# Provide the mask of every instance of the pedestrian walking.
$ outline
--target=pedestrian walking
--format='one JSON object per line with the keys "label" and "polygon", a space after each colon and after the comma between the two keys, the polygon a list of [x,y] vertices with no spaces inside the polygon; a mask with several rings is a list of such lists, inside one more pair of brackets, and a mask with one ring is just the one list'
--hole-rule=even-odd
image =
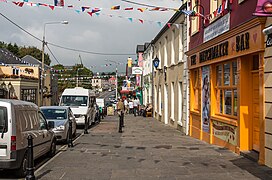
{"label": "pedestrian walking", "polygon": [[132,114],[133,112],[133,103],[131,99],[129,102],[129,114]]}
{"label": "pedestrian walking", "polygon": [[124,111],[125,109],[124,104],[122,99],[119,99],[117,105],[117,111],[119,118],[119,133],[122,133],[122,127],[124,127]]}
{"label": "pedestrian walking", "polygon": [[136,98],[134,98],[133,103],[134,114],[135,118],[137,113],[139,116],[139,100]]}
{"label": "pedestrian walking", "polygon": [[128,114],[128,102],[126,98],[125,97],[124,102],[125,114]]}

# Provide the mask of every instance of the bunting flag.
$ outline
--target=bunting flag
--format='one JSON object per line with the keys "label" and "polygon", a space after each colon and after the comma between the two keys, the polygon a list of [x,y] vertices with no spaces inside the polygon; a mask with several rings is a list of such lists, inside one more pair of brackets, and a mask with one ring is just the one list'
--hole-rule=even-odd
{"label": "bunting flag", "polygon": [[21,2],[17,5],[20,7],[22,7],[24,4],[24,2]]}
{"label": "bunting flag", "polygon": [[123,10],[133,10],[133,7],[128,7],[130,8],[126,8]]}
{"label": "bunting flag", "polygon": [[171,23],[167,23],[168,28],[172,27],[171,26]]}
{"label": "bunting flag", "polygon": [[140,22],[141,23],[143,24],[145,22],[141,19],[138,19]]}
{"label": "bunting flag", "polygon": [[51,5],[49,5],[49,8],[52,10],[54,10],[55,6]]}
{"label": "bunting flag", "polygon": [[113,6],[112,5],[111,10],[119,10],[120,9],[120,5],[118,6]]}
{"label": "bunting flag", "polygon": [[73,8],[73,5],[69,5],[66,7],[70,8]]}
{"label": "bunting flag", "polygon": [[79,10],[75,10],[76,13],[77,11],[78,15],[81,11]]}
{"label": "bunting flag", "polygon": [[128,19],[131,23],[133,20],[132,18],[128,18]]}
{"label": "bunting flag", "polygon": [[218,8],[217,13],[217,15],[220,15],[222,12],[222,6],[221,4]]}
{"label": "bunting flag", "polygon": [[136,9],[140,11],[140,12],[144,12],[147,8],[138,8]]}
{"label": "bunting flag", "polygon": [[54,5],[57,6],[62,6],[63,8],[64,4],[64,0],[54,0]]}
{"label": "bunting flag", "polygon": [[149,11],[156,11],[160,10],[160,7],[156,7],[154,8],[153,8]]}
{"label": "bunting flag", "polygon": [[91,8],[87,6],[82,6],[81,8],[83,13],[86,9],[90,9]]}
{"label": "bunting flag", "polygon": [[188,16],[192,15],[192,14],[194,11],[181,10],[181,12],[182,12]]}
{"label": "bunting flag", "polygon": [[87,12],[91,17],[93,13],[91,12]]}
{"label": "bunting flag", "polygon": [[157,22],[157,23],[161,28],[162,24],[161,22]]}

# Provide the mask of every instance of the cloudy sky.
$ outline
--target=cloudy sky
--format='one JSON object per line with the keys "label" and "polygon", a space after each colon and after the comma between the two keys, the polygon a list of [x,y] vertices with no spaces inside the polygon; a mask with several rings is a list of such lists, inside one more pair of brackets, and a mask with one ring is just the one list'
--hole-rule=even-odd
{"label": "cloudy sky", "polygon": [[[173,11],[146,11],[142,12],[134,10],[138,8],[144,8],[144,6],[135,5],[119,0],[64,0],[65,4],[64,8],[56,8],[52,10],[48,7],[38,6],[40,7],[33,7],[26,5],[19,7],[13,4],[11,0],[7,0],[7,3],[0,0],[0,12],[17,24],[35,36],[42,40],[44,23],[58,21],[66,20],[70,23],[66,25],[56,24],[46,25],[45,37],[47,41],[64,47],[82,50],[90,52],[113,54],[132,54],[130,55],[98,55],[80,52],[70,51],[49,45],[49,47],[59,62],[64,65],[73,65],[80,62],[79,55],[80,55],[84,65],[94,71],[106,72],[115,70],[115,66],[104,66],[110,62],[105,61],[110,60],[122,63],[124,65],[118,65],[118,69],[124,72],[127,59],[130,56],[135,59],[136,46],[152,40],[175,12]],[[25,33],[0,15],[0,24],[1,30],[0,37],[0,41],[15,43],[20,46],[34,46],[41,49],[42,43]],[[181,0],[131,0],[134,2],[143,3],[156,6],[178,8],[181,6]],[[99,15],[93,14],[92,17],[86,13],[89,9],[79,13],[75,10],[81,10],[81,6],[88,6],[92,8],[102,8]],[[29,2],[44,3],[53,5],[53,0],[29,0]],[[109,8],[116,5],[120,5],[122,9],[113,11]],[[133,11],[123,11],[127,7],[134,7]],[[58,64],[54,58],[50,55],[53,64]],[[138,19],[143,19],[145,23],[141,24]],[[158,25],[157,21],[162,22],[162,27]],[[67,5],[73,5],[73,8],[68,8]],[[133,18],[131,22],[128,18]],[[50,52],[46,48],[46,53]]]}

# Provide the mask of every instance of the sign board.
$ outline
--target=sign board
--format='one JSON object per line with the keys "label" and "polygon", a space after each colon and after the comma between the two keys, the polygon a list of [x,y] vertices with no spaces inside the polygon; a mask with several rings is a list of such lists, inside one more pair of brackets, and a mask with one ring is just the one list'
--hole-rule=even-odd
{"label": "sign board", "polygon": [[142,74],[143,72],[142,67],[132,67],[132,74]]}
{"label": "sign board", "polygon": [[269,34],[267,37],[266,43],[266,47],[271,47],[272,45],[272,34]]}
{"label": "sign board", "polygon": [[213,23],[208,26],[208,27],[204,29],[204,36],[203,41],[206,42],[224,33],[228,31],[230,27],[230,13],[227,14]]}
{"label": "sign board", "polygon": [[235,146],[237,145],[237,127],[217,121],[213,121],[213,135],[218,138],[222,140]]}

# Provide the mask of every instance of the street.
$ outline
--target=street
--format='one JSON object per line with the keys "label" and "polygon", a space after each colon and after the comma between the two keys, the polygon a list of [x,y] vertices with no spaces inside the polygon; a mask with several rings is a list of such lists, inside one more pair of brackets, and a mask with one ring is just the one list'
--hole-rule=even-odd
{"label": "street", "polygon": [[75,141],[73,148],[66,148],[60,152],[50,161],[40,168],[36,169],[35,174],[37,179],[103,179],[107,180],[134,179],[207,179],[262,179],[267,180],[272,179],[272,170],[265,166],[259,166],[257,163],[236,154],[224,148],[217,146],[208,144],[204,142],[182,134],[181,132],[163,124],[152,118],[135,117],[132,115],[125,115],[125,125],[123,133],[118,133],[118,116],[108,116],[99,124],[89,130],[90,134],[85,134]]}

